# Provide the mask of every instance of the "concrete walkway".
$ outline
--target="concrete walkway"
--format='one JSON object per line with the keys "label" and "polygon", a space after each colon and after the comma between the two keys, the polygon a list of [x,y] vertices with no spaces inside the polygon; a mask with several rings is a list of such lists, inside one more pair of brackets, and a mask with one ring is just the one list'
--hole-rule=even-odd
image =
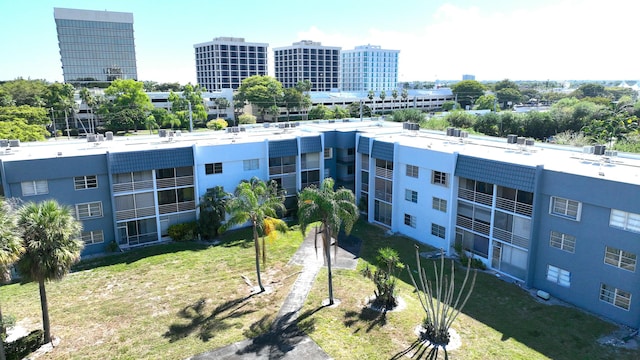
{"label": "concrete walkway", "polygon": [[[308,313],[298,314],[302,307],[317,275],[324,262],[321,248],[319,248],[317,256],[314,244],[315,229],[311,228],[300,247],[291,259],[290,263],[303,266],[303,269],[294,283],[291,291],[285,300],[269,332],[253,339],[248,339],[205,353],[194,356],[188,359],[195,360],[223,360],[240,359],[244,360],[255,359],[284,359],[325,360],[331,358],[297,326],[297,320],[301,320],[311,315],[322,307]],[[357,261],[357,255],[339,248],[336,264],[344,265],[348,268],[354,268]]]}

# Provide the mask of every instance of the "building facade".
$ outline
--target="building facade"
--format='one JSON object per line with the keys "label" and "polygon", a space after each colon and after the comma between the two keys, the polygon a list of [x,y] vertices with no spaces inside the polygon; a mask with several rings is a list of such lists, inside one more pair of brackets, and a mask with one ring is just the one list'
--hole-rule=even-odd
{"label": "building facade", "polygon": [[299,81],[310,80],[312,85],[311,91],[329,91],[340,88],[340,47],[336,47],[322,46],[320,42],[315,42],[307,40],[294,43],[290,46],[277,48],[274,49],[274,66],[276,79],[282,83],[284,88],[293,88]]}
{"label": "building facade", "polygon": [[368,45],[357,46],[352,50],[342,50],[341,55],[341,90],[344,91],[389,91],[397,88],[398,76],[398,62],[399,50],[384,50],[380,46]]}
{"label": "building facade", "polygon": [[247,125],[221,132],[129,137],[125,139],[91,139],[44,145],[0,141],[0,171],[2,195],[33,202],[53,198],[74,208],[84,227],[82,237],[86,245],[82,255],[104,253],[113,241],[122,250],[169,240],[168,226],[197,219],[198,200],[210,187],[219,186],[231,193],[240,181],[254,176],[275,181],[287,192],[286,204],[293,208],[297,191],[331,176],[339,185],[354,190],[363,219],[451,254],[462,251],[484,263],[490,272],[531,289],[538,289],[583,309],[635,328],[640,327],[640,277],[636,259],[640,251],[640,203],[636,200],[640,190],[640,156],[588,148],[578,149],[538,143],[522,138],[503,139],[474,136],[454,128],[445,133],[419,130],[410,124],[348,119],[336,121]]}
{"label": "building facade", "polygon": [[198,84],[209,91],[219,91],[223,89],[237,89],[245,78],[256,75],[267,75],[267,53],[268,43],[247,43],[244,38],[218,37],[209,42],[195,44],[196,77]]}
{"label": "building facade", "polygon": [[54,8],[54,16],[56,24],[64,81],[77,87],[82,86],[90,87],[106,84],[116,79],[130,79],[137,80],[137,73],[133,21],[133,13]]}

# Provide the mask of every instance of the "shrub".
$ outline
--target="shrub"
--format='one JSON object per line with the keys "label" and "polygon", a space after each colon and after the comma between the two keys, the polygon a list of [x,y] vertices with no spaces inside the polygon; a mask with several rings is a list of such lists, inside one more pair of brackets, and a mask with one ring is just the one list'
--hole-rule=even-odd
{"label": "shrub", "polygon": [[194,240],[198,234],[197,229],[197,222],[191,222],[171,225],[168,229],[168,233],[171,238],[175,241],[187,241]]}
{"label": "shrub", "polygon": [[378,306],[386,310],[393,309],[397,304],[397,299],[395,295],[396,276],[396,272],[404,268],[404,266],[401,262],[397,251],[390,248],[383,248],[378,250],[377,260],[379,265],[373,274],[368,266],[362,270],[362,274],[373,281],[376,287],[374,305]]}
{"label": "shrub", "polygon": [[206,126],[208,129],[217,130],[224,130],[228,125],[227,121],[223,119],[219,118],[215,119],[208,122],[207,122]]}
{"label": "shrub", "polygon": [[24,358],[31,353],[35,351],[41,347],[44,343],[44,331],[39,329],[33,331],[26,336],[18,339],[16,341],[4,344],[5,347],[6,357],[7,360],[19,360]]}
{"label": "shrub", "polygon": [[255,124],[256,122],[256,117],[250,114],[243,114],[238,117],[238,123],[241,124]]}

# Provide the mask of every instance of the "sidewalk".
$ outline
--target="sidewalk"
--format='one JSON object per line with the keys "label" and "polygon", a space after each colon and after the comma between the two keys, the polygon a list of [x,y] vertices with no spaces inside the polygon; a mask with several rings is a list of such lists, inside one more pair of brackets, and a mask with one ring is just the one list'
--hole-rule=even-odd
{"label": "sidewalk", "polygon": [[[330,358],[314,341],[298,328],[296,320],[307,317],[321,309],[321,307],[309,313],[298,314],[301,309],[312,286],[316,276],[323,265],[322,248],[318,249],[317,257],[314,245],[315,229],[311,228],[308,232],[302,244],[292,258],[290,263],[303,265],[303,269],[299,275],[283,304],[269,332],[253,339],[248,339],[205,353],[191,357],[187,360],[232,360],[240,359],[244,360],[257,359],[263,360],[272,359],[278,359],[291,360],[295,359],[314,360],[325,360]],[[346,251],[344,257],[348,259],[353,257]],[[342,248],[338,252],[340,258]]]}

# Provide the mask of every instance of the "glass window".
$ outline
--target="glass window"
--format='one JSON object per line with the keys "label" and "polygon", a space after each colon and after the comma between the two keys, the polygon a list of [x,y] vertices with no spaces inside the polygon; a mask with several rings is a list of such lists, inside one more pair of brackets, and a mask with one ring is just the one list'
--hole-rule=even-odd
{"label": "glass window", "polygon": [[406,176],[417,178],[419,177],[419,168],[416,166],[407,164],[406,167]]}
{"label": "glass window", "polygon": [[600,294],[599,298],[603,301],[625,310],[629,310],[631,301],[631,293],[622,290],[606,284],[601,284]]}
{"label": "glass window", "polygon": [[550,265],[548,265],[546,278],[547,280],[562,286],[565,287],[570,287],[570,283],[571,275],[569,271]]}
{"label": "glass window", "polygon": [[404,214],[404,224],[409,226],[413,228],[416,228],[416,217],[408,214]]}
{"label": "glass window", "polygon": [[95,175],[92,175],[88,176],[84,176],[74,177],[74,186],[75,190],[80,190],[84,189],[97,188],[97,176]]}
{"label": "glass window", "polygon": [[93,202],[91,203],[77,204],[76,209],[77,219],[79,220],[102,217],[103,216],[102,207],[102,202]]}
{"label": "glass window", "polygon": [[47,180],[39,180],[35,181],[27,181],[21,183],[22,195],[25,196],[30,196],[37,195],[48,194],[48,184]]}
{"label": "glass window", "polygon": [[575,251],[576,237],[571,235],[566,234],[555,231],[551,231],[550,238],[550,246],[557,248],[570,253],[574,253]]}
{"label": "glass window", "polygon": [[95,244],[104,242],[104,235],[102,230],[98,230],[94,231],[83,231],[81,234],[81,239],[84,243],[86,245]]}
{"label": "glass window", "polygon": [[409,189],[405,189],[405,200],[415,203],[417,203],[418,199],[418,193],[415,191]]}
{"label": "glass window", "polygon": [[611,247],[607,246],[606,245],[605,250],[604,263],[626,270],[634,272],[636,265],[636,256],[635,254]]}
{"label": "glass window", "polygon": [[244,160],[243,163],[243,167],[244,171],[256,170],[259,169],[259,159],[252,159],[248,160]]}
{"label": "glass window", "polygon": [[640,214],[633,213],[615,209],[611,209],[610,220],[609,224],[613,227],[632,232],[636,232],[640,233]]}
{"label": "glass window", "polygon": [[572,200],[556,197],[551,197],[550,210],[551,214],[559,216],[578,221],[580,220],[581,204],[580,202]]}
{"label": "glass window", "polygon": [[432,200],[432,208],[439,211],[446,212],[447,210],[447,200],[435,197],[433,197]]}
{"label": "glass window", "polygon": [[447,229],[443,226],[436,224],[432,223],[431,226],[431,234],[440,238],[445,238],[446,230]]}
{"label": "glass window", "polygon": [[207,175],[212,174],[221,174],[223,171],[223,167],[221,162],[216,162],[218,163],[213,163],[205,164],[205,172]]}
{"label": "glass window", "polygon": [[441,185],[446,186],[448,185],[447,180],[447,173],[442,172],[438,171],[432,171],[432,183]]}

